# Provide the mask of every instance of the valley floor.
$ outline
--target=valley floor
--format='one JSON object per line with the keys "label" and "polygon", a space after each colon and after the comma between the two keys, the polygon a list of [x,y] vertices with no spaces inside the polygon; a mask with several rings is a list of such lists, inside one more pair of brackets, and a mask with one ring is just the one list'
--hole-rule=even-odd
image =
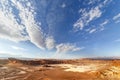
{"label": "valley floor", "polygon": [[111,61],[97,60],[82,60],[78,61],[76,62],[78,63],[70,64],[48,64],[33,66],[35,65],[25,65],[18,63],[12,63],[4,64],[0,64],[0,80],[120,80],[120,61],[115,60]]}

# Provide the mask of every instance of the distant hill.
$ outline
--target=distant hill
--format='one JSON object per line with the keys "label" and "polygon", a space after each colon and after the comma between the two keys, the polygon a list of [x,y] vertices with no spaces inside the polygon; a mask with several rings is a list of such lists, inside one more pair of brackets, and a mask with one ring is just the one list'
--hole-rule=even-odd
{"label": "distant hill", "polygon": [[24,60],[13,58],[8,58],[9,63],[15,63],[13,64],[17,63],[21,63],[27,65],[37,65],[50,64],[64,64],[62,63],[66,64],[71,63],[75,63],[77,61],[73,60],[64,60],[50,59],[38,59],[28,60]]}

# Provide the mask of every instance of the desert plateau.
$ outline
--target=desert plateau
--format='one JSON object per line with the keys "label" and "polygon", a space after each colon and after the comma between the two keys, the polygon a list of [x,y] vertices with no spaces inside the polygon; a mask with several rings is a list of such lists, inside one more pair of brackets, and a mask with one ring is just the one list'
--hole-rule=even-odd
{"label": "desert plateau", "polygon": [[120,60],[118,59],[108,59],[104,60],[100,59],[78,59],[66,60],[48,59],[44,59],[26,60],[12,58],[8,58],[10,59],[1,59],[0,62],[0,80],[120,80]]}

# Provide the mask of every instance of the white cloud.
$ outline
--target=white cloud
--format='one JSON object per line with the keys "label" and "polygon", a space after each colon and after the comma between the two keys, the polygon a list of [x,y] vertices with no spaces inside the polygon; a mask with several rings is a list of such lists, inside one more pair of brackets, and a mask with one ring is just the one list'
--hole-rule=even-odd
{"label": "white cloud", "polygon": [[89,0],[88,4],[90,5],[95,3],[97,1],[95,0]]}
{"label": "white cloud", "polygon": [[106,25],[106,24],[110,21],[106,20],[104,22],[99,25],[102,26]]}
{"label": "white cloud", "polygon": [[50,50],[54,48],[55,46],[55,39],[54,41],[53,37],[48,37],[48,39],[47,37],[45,42],[46,44],[46,48]]}
{"label": "white cloud", "polygon": [[[29,40],[30,41],[35,45],[41,49],[46,49],[46,48],[50,50],[51,49],[56,48],[58,53],[62,52],[77,51],[83,49],[83,47],[81,48],[77,47],[74,45],[68,43],[64,44],[63,43],[59,44],[56,46],[54,38],[50,36],[46,37],[45,35],[47,35],[42,31],[40,23],[39,23],[35,20],[36,14],[35,8],[31,1],[25,0],[20,0],[22,1],[15,0],[11,0],[10,4],[9,1],[10,0],[0,0],[0,5],[3,7],[0,7],[0,38],[5,39],[6,39],[17,42]],[[85,16],[79,21],[85,21],[83,20],[87,19],[87,24],[95,18],[100,17],[101,13],[99,9],[99,7],[95,7],[90,10],[89,13],[85,12],[84,12],[83,16]],[[13,49],[20,50],[24,50],[24,49],[19,47],[13,46],[12,47]],[[83,22],[81,22],[81,26],[84,26]],[[18,13],[15,14],[14,10],[16,10]],[[67,5],[63,4],[63,8],[64,7]],[[88,19],[86,18],[89,17]]]}
{"label": "white cloud", "polygon": [[84,47],[79,48],[81,47],[76,47],[75,45],[68,43],[64,43],[66,44],[62,43],[56,46],[57,51],[55,52],[57,53],[64,53],[77,51],[84,49]]}
{"label": "white cloud", "polygon": [[[89,1],[88,4],[89,5],[95,4],[97,2],[101,3],[100,2],[100,0],[87,0]],[[103,3],[104,4],[108,4],[106,3],[113,1],[111,0],[104,0]]]}
{"label": "white cloud", "polygon": [[91,33],[92,33],[96,31],[96,29],[92,29],[88,32]]}
{"label": "white cloud", "polygon": [[99,8],[98,6],[90,10],[88,14],[89,18],[87,22],[88,23],[93,20],[93,19],[98,18],[101,16],[102,12],[100,10],[100,6]]}
{"label": "white cloud", "polygon": [[[27,32],[30,38],[30,41],[34,44],[41,49],[44,49],[45,45],[44,39],[44,35],[40,27],[36,21],[35,20],[35,13],[36,15],[34,8],[33,6],[32,8],[32,4],[30,2],[26,3],[26,5],[28,5],[27,7],[23,7],[25,6],[20,2],[16,1],[18,0],[13,0],[15,1],[13,2],[20,12],[19,15],[22,21],[22,24],[24,24],[26,28],[26,32]],[[29,3],[29,5],[28,4]]]}
{"label": "white cloud", "polygon": [[66,6],[66,4],[64,3],[60,6],[63,8],[67,7]]}
{"label": "white cloud", "polygon": [[[88,25],[89,25],[89,23],[96,19],[101,17],[102,13],[101,7],[102,8],[107,4],[111,2],[113,0],[104,0],[104,1],[100,3],[100,4],[96,6],[91,8],[88,10],[88,8],[84,8],[79,10],[80,16],[80,18],[74,23],[73,28],[75,31],[83,30],[84,27]],[[96,2],[95,0],[90,0],[88,4],[88,5],[95,4]],[[98,0],[97,3],[98,1],[99,2]]]}
{"label": "white cloud", "polygon": [[8,39],[14,41],[18,42],[19,41],[23,41],[28,40],[28,37],[24,35],[21,35],[26,33],[24,31],[25,27],[18,23],[17,20],[16,18],[15,20],[15,15],[13,15],[12,10],[13,12],[12,6],[11,8],[8,2],[8,0],[1,0],[0,3],[0,5],[3,7],[0,7],[0,38]]}
{"label": "white cloud", "polygon": [[120,18],[120,13],[116,15],[113,17],[113,20],[118,20],[116,19]]}
{"label": "white cloud", "polygon": [[[37,22],[36,21],[35,19],[36,15],[35,8],[33,4],[31,4],[33,3],[27,0],[23,1],[13,0],[11,0],[11,4],[10,5],[9,0],[1,0],[0,3],[0,5],[3,7],[0,7],[0,38],[6,39],[17,42],[22,41],[30,40],[28,41],[30,41],[35,45],[41,49],[45,49],[46,45],[45,40],[46,40],[45,33],[44,34],[41,28],[41,25],[38,24],[42,24]],[[18,11],[17,18],[15,13],[14,11],[15,8]],[[47,46],[48,48],[48,43]]]}
{"label": "white cloud", "polygon": [[102,3],[106,4],[107,2],[111,2],[113,0],[104,0],[104,2]]}
{"label": "white cloud", "polygon": [[[56,46],[54,38],[51,36],[46,36],[48,37],[44,36],[47,35],[42,31],[40,23],[39,23],[35,20],[36,14],[35,8],[33,4],[31,4],[33,3],[27,0],[23,1],[13,0],[11,0],[11,5],[9,4],[9,0],[1,0],[0,3],[3,7],[0,7],[0,22],[1,20],[0,27],[1,27],[0,32],[0,38],[7,39],[12,40],[10,41],[15,41],[19,42],[20,41],[24,41],[28,40],[30,41],[39,48],[44,50],[45,49],[52,50],[50,49],[57,48],[58,53],[60,49],[65,48],[63,52],[66,52],[70,50],[72,51],[76,51],[80,49],[72,45],[68,44],[61,44]],[[14,49],[19,50],[23,50],[22,48],[14,46],[11,47]],[[18,11],[17,18],[16,15],[14,13],[13,7]],[[66,5],[64,4],[61,6],[65,7]]]}
{"label": "white cloud", "polygon": [[16,50],[26,50],[26,49],[16,46],[12,46],[10,47]]}
{"label": "white cloud", "polygon": [[90,11],[85,11],[82,13],[82,17],[81,17],[77,20],[73,26],[74,26],[74,29],[78,29],[82,30],[84,27],[85,26],[89,24],[89,23],[95,19],[100,17],[102,13],[99,6],[96,6],[96,7],[89,10]]}
{"label": "white cloud", "polygon": [[113,20],[115,20],[115,23],[120,23],[120,13],[116,15],[113,17]]}
{"label": "white cloud", "polygon": [[120,23],[120,20],[118,20],[114,23]]}
{"label": "white cloud", "polygon": [[104,30],[104,26],[109,22],[109,20],[105,20],[104,22],[100,24],[100,31],[103,31]]}

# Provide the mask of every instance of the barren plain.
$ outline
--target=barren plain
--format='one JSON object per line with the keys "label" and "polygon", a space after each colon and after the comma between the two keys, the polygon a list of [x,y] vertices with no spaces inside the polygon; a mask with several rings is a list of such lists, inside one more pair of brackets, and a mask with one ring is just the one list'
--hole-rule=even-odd
{"label": "barren plain", "polygon": [[11,58],[9,59],[1,59],[0,62],[0,80],[120,80],[120,60],[118,59],[101,60],[97,59],[84,59],[66,60],[58,60],[52,59],[28,60],[23,60]]}

